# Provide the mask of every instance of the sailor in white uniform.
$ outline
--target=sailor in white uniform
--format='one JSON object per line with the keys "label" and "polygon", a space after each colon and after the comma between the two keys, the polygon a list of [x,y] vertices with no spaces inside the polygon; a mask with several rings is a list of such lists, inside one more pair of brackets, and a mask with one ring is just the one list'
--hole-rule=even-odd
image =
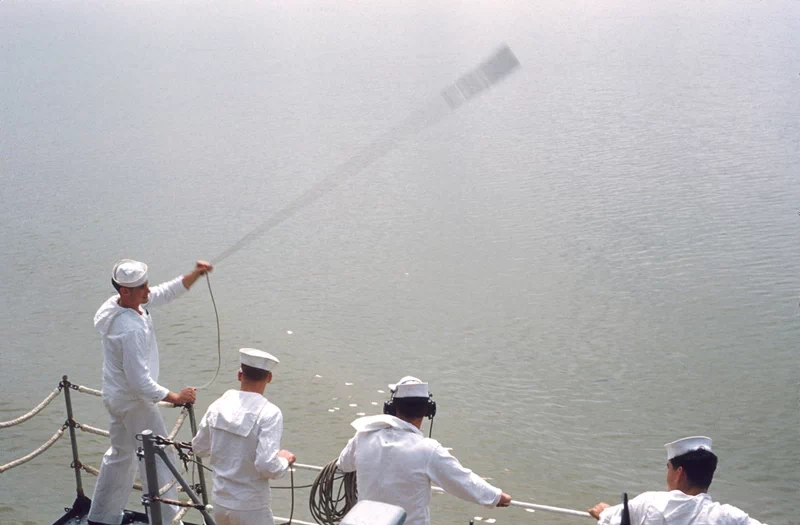
{"label": "sailor in white uniform", "polygon": [[[138,444],[134,436],[148,429],[161,436],[168,434],[156,404],[162,400],[179,405],[195,402],[195,388],[186,388],[175,394],[159,384],[159,355],[154,328],[149,309],[170,302],[188,290],[200,276],[212,270],[212,265],[197,260],[194,271],[149,289],[147,265],[141,262],[125,259],[118,262],[112,270],[112,284],[118,293],[104,302],[95,315],[94,320],[95,327],[101,335],[104,356],[102,389],[104,404],[111,417],[110,430],[111,446],[103,457],[89,515],[89,524],[100,523],[115,525],[122,523],[124,507],[128,500],[139,464],[142,482],[146,486],[143,464],[136,461],[135,452]],[[162,463],[158,469],[160,487],[172,480],[166,467]],[[171,520],[176,512],[174,507],[162,506],[165,520]],[[176,500],[177,494],[174,488],[164,496]]]}
{"label": "sailor in white uniform", "polygon": [[435,415],[435,405],[431,398],[427,384],[414,377],[406,376],[397,383],[389,386],[393,396],[384,407],[384,415],[362,417],[351,423],[357,433],[349,441],[338,458],[338,468],[344,472],[357,471],[358,498],[401,506],[407,512],[406,525],[430,525],[429,505],[431,498],[431,485],[436,484],[447,492],[467,501],[489,506],[507,507],[512,498],[467,469],[436,440],[424,437],[420,429],[424,417]]}
{"label": "sailor in white uniform", "polygon": [[274,519],[271,510],[271,493],[269,480],[281,478],[296,459],[293,453],[280,449],[283,426],[282,411],[263,396],[267,384],[272,381],[273,371],[280,361],[265,351],[245,348],[240,350],[239,390],[229,390],[212,404],[202,419],[197,433],[192,442],[194,454],[200,457],[210,455],[210,465],[214,471],[213,486],[214,519],[218,525],[274,525]]}
{"label": "sailor in white uniform", "polygon": [[[712,481],[717,464],[717,457],[712,451],[710,438],[702,436],[694,436],[685,438],[666,444],[667,456],[667,492],[645,492],[630,501],[629,506],[631,525],[763,525],[758,521],[750,517],[743,511],[730,505],[713,502],[707,491]],[[602,502],[588,511],[597,520],[599,525],[619,525],[622,517],[622,505],[611,506]]]}

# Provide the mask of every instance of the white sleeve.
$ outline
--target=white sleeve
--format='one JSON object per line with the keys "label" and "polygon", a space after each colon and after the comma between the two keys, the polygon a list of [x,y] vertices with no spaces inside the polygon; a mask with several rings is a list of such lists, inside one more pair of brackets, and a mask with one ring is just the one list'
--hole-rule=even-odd
{"label": "white sleeve", "polygon": [[341,452],[337,462],[337,467],[343,472],[352,472],[356,471],[356,439],[358,434],[356,433],[348,442],[344,449]]}
{"label": "white sleeve", "polygon": [[282,413],[279,411],[267,419],[261,421],[258,427],[258,445],[257,445],[255,466],[261,478],[276,479],[281,477],[285,473],[289,466],[288,460],[282,457],[278,456],[282,434]]}
{"label": "white sleeve", "polygon": [[[628,501],[629,511],[632,525],[667,525],[666,520],[661,513],[650,504],[646,497],[640,495]],[[622,516],[623,504],[613,506],[609,507],[602,512],[598,521],[598,525],[620,525]]]}
{"label": "white sleeve", "polygon": [[209,455],[211,451],[211,438],[207,420],[208,418],[208,410],[199,424],[197,433],[192,440],[192,450],[194,455],[198,457],[204,457]]}
{"label": "white sleeve", "polygon": [[431,480],[447,492],[465,500],[484,505],[495,505],[499,502],[502,492],[499,488],[493,486],[471,471],[463,467],[457,459],[437,443],[436,448],[432,451],[428,464],[428,474]]}
{"label": "white sleeve", "polygon": [[177,298],[188,290],[182,284],[183,277],[182,275],[174,279],[163,283],[162,283],[155,287],[150,289],[149,299],[147,303],[143,305],[146,308],[157,307],[168,303]]}
{"label": "white sleeve", "polygon": [[168,389],[158,384],[151,378],[148,363],[144,336],[142,330],[132,330],[120,335],[120,341],[122,349],[123,367],[123,372],[129,385],[136,396],[150,402],[155,403],[163,399],[169,393]]}

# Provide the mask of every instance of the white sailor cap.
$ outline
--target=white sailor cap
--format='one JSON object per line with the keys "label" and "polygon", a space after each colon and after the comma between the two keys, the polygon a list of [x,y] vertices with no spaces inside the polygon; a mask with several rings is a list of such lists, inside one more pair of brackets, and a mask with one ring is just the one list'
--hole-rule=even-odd
{"label": "white sailor cap", "polygon": [[667,460],[669,461],[673,458],[695,450],[706,450],[710,452],[712,451],[712,442],[711,438],[703,436],[694,436],[684,438],[668,443],[664,445],[667,452]]}
{"label": "white sailor cap", "polygon": [[429,394],[428,383],[424,383],[420,379],[410,376],[404,376],[401,380],[394,384],[389,384],[388,386],[393,395],[394,398],[428,398]]}
{"label": "white sailor cap", "polygon": [[145,263],[129,259],[122,259],[113,266],[112,273],[112,281],[123,287],[133,288],[141,285],[148,281],[148,267]]}
{"label": "white sailor cap", "polygon": [[238,351],[240,352],[240,363],[251,367],[269,371],[273,370],[277,367],[279,360],[271,354],[261,350],[250,348],[242,348]]}

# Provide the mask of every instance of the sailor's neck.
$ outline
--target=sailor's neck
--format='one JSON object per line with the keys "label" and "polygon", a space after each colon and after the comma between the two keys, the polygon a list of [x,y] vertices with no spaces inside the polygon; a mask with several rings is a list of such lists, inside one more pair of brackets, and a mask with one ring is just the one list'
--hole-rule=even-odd
{"label": "sailor's neck", "polygon": [[126,303],[121,297],[117,300],[117,304],[121,307],[131,309],[135,311],[142,316],[142,312],[139,307],[141,305],[135,304],[130,304]]}
{"label": "sailor's neck", "polygon": [[248,392],[263,395],[265,390],[266,384],[253,383],[242,381],[239,389],[243,392]]}

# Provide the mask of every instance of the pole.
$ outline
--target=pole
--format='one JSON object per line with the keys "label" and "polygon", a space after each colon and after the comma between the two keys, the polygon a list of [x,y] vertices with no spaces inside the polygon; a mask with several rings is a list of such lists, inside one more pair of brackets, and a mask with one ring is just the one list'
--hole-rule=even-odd
{"label": "pole", "polygon": [[176,467],[175,467],[166,453],[160,446],[153,451],[160,456],[164,463],[187,494],[195,505],[203,505],[203,508],[196,508],[204,517],[206,525],[217,525],[209,513],[211,506],[206,503],[202,503],[193,490],[185,480]]}
{"label": "pole", "polygon": [[82,485],[81,472],[80,474],[81,466],[76,439],[75,424],[72,407],[70,389],[71,391],[71,384],[68,380],[67,375],[62,375],[62,387],[64,392],[67,414],[67,421],[69,430],[73,459],[72,465],[75,472],[77,495],[79,499],[85,496]]}
{"label": "pole", "polygon": [[146,476],[147,486],[150,492],[142,498],[148,497],[149,501],[149,509],[150,525],[163,525],[161,509],[161,504],[159,500],[159,488],[156,462],[155,458],[157,449],[154,443],[152,431],[148,429],[142,432],[142,438]]}
{"label": "pole", "polygon": [[[199,466],[198,473],[199,481],[201,488],[201,496],[204,505],[208,505],[209,501],[202,459],[196,456],[195,455],[195,460]],[[197,426],[193,404],[187,404],[186,407],[188,410],[190,421],[190,425],[193,438],[197,433]]]}

